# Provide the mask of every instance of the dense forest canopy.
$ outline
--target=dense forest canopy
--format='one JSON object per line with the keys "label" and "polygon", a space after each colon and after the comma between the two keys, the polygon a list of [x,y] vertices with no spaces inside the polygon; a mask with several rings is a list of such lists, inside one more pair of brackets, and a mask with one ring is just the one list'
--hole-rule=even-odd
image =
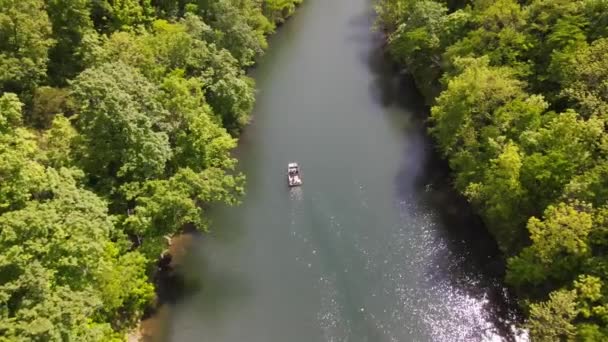
{"label": "dense forest canopy", "polygon": [[155,290],[150,282],[155,262],[166,247],[167,239],[187,225],[206,230],[205,204],[215,202],[236,203],[243,190],[243,177],[234,171],[236,162],[231,156],[239,130],[246,124],[254,102],[254,82],[244,72],[267,47],[266,36],[293,12],[298,0],[0,0],[0,341],[121,341],[138,322],[144,309],[152,303]]}
{"label": "dense forest canopy", "polygon": [[522,306],[529,315],[527,326],[534,341],[608,341],[608,0],[453,0],[377,0],[378,28],[386,32],[390,54],[412,74],[431,106],[430,130],[454,172],[454,184],[475,206],[508,259],[507,281],[520,295]]}

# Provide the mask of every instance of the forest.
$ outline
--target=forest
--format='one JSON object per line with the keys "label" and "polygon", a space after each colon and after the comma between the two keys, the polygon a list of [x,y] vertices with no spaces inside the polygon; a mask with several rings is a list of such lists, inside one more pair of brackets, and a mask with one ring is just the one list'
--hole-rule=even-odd
{"label": "forest", "polygon": [[230,155],[240,130],[247,121],[254,102],[254,81],[245,74],[267,47],[266,37],[293,12],[300,0],[0,0],[0,341],[122,341],[138,323],[145,309],[154,304],[154,287],[151,282],[156,263],[173,235],[188,227],[207,230],[205,210],[211,202],[237,203],[243,191],[244,177],[235,171],[236,160]]}
{"label": "forest", "polygon": [[413,77],[430,107],[429,129],[441,154],[449,161],[454,185],[470,202],[481,216],[507,259],[506,281],[516,292],[527,318],[525,324],[533,341],[608,341],[608,53],[608,0],[445,0],[377,0],[375,6],[378,14],[376,29],[384,31],[390,56]]}

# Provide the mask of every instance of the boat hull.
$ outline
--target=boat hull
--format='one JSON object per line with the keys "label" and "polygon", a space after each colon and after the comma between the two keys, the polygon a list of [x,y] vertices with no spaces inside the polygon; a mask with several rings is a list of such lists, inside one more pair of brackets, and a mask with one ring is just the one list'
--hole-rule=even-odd
{"label": "boat hull", "polygon": [[302,183],[301,179],[297,178],[288,177],[287,181],[289,186],[292,187],[300,186]]}

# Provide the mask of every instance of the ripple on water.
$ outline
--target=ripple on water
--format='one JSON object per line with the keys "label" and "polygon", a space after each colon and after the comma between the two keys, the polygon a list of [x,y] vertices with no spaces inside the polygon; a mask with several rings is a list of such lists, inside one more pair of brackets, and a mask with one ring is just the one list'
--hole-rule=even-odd
{"label": "ripple on water", "polygon": [[[395,323],[403,322],[405,313],[412,315],[416,323],[408,328],[410,334],[419,334],[415,327],[422,327],[433,341],[499,341],[503,340],[491,316],[492,303],[488,300],[490,288],[484,288],[479,275],[466,273],[463,266],[467,261],[464,255],[456,255],[450,250],[445,237],[441,235],[434,216],[407,202],[400,202],[401,224],[397,229],[391,243],[392,257],[397,258],[407,250],[408,258],[401,258],[399,262],[392,263],[392,268],[384,274],[387,284],[394,286],[395,295],[399,299],[393,309],[392,317]],[[405,273],[410,277],[413,272],[417,276],[413,282],[406,285],[403,281]],[[526,335],[522,335],[516,340],[527,341]],[[475,296],[467,290],[475,288]],[[451,277],[458,277],[455,283]],[[464,284],[462,288],[457,285]]]}
{"label": "ripple on water", "polygon": [[321,277],[320,276],[318,284],[320,289],[321,301],[320,309],[317,314],[317,318],[323,334],[324,341],[331,342],[348,341],[348,338],[351,334],[351,323],[342,316],[344,309],[342,304],[340,304],[339,295],[336,284],[336,275],[335,274],[327,276]]}
{"label": "ripple on water", "polygon": [[[320,305],[316,318],[323,335],[323,341],[362,341],[360,325],[365,323],[381,337],[378,341],[430,341],[446,342],[469,341],[503,341],[492,315],[491,291],[501,289],[499,285],[488,286],[487,279],[482,280],[482,275],[467,273],[464,266],[468,261],[466,256],[452,251],[433,214],[411,203],[403,201],[398,204],[401,217],[395,225],[389,228],[383,239],[370,239],[363,230],[358,232],[349,227],[344,227],[328,207],[321,205],[323,212],[315,212],[316,216],[322,215],[329,240],[343,241],[348,238],[348,244],[357,257],[353,259],[336,253],[331,258],[338,263],[332,267],[326,266],[327,251],[320,246],[310,231],[298,229],[295,222],[302,218],[299,210],[292,212],[292,236],[299,242],[298,261],[302,267],[319,276],[315,287],[319,290]],[[346,247],[329,244],[326,248],[342,249]],[[367,286],[359,287],[353,282],[364,282]],[[517,341],[527,341],[527,337],[523,334]],[[343,229],[348,229],[348,235],[343,234]],[[358,260],[361,264],[353,264],[353,260]]]}

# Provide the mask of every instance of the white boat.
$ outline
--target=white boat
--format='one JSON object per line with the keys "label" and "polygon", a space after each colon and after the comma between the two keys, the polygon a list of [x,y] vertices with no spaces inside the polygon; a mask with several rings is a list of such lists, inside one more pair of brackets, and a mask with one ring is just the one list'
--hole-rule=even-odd
{"label": "white boat", "polygon": [[298,164],[294,162],[295,163],[290,163],[289,162],[287,171],[288,185],[291,187],[300,186],[302,183],[300,172]]}

